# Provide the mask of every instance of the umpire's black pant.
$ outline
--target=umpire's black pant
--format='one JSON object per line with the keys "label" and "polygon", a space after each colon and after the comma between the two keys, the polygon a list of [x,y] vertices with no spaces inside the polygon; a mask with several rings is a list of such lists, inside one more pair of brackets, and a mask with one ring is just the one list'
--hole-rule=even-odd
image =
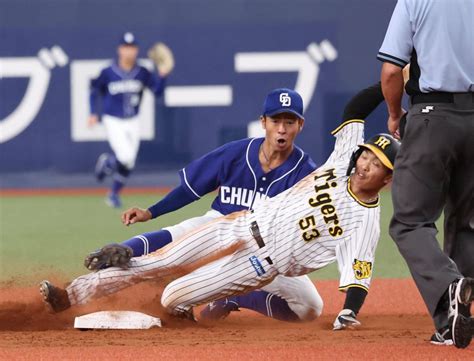
{"label": "umpire's black pant", "polygon": [[[412,105],[407,117],[407,123],[401,148],[396,158],[392,189],[394,213],[390,226],[390,233],[407,263],[411,273],[437,328],[442,327],[447,320],[446,315],[440,316],[436,309],[439,302],[451,282],[465,275],[474,276],[474,93],[457,93],[431,97],[431,103],[429,94],[412,98]],[[437,231],[434,223],[440,216],[446,205],[446,240],[448,241],[447,254],[442,251],[436,238]],[[455,259],[460,268],[451,260],[448,254]]]}

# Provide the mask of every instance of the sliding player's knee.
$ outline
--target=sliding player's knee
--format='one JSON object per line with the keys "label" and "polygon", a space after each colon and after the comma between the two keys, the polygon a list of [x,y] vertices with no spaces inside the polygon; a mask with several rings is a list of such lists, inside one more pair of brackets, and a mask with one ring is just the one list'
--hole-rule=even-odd
{"label": "sliding player's knee", "polygon": [[323,300],[317,292],[308,297],[297,302],[289,303],[289,306],[292,310],[298,317],[300,321],[309,322],[307,321],[312,321],[316,319],[322,314],[323,306]]}
{"label": "sliding player's knee", "polygon": [[176,301],[176,296],[175,298],[176,293],[173,292],[173,288],[169,286],[172,284],[169,284],[164,290],[161,299],[161,303],[164,308],[171,314]]}
{"label": "sliding player's knee", "polygon": [[177,311],[181,310],[183,307],[186,308],[188,303],[184,295],[184,294],[188,293],[183,289],[183,287],[178,286],[173,280],[164,290],[161,299],[161,303],[168,313],[176,315]]}

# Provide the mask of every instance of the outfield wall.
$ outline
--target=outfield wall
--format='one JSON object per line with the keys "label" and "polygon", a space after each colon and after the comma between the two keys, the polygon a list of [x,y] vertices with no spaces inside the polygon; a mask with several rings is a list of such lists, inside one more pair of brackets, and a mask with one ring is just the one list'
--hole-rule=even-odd
{"label": "outfield wall", "polygon": [[[93,167],[97,154],[108,149],[103,129],[86,129],[88,82],[114,54],[120,34],[127,30],[135,32],[142,46],[141,57],[145,56],[147,47],[157,40],[166,42],[175,53],[176,67],[170,78],[166,96],[155,101],[149,93],[144,98],[142,143],[138,164],[140,170],[159,170],[179,168],[192,159],[228,141],[247,136],[248,123],[258,118],[264,97],[269,90],[282,86],[295,88],[301,92],[306,102],[306,126],[297,143],[308,151],[318,163],[322,162],[334,145],[329,132],[339,121],[344,104],[356,90],[379,79],[380,63],[375,59],[396,0],[207,0],[203,1],[181,0],[99,0],[0,0],[0,173],[50,170],[65,173],[87,171]],[[385,130],[386,109],[380,106],[368,127],[370,133]]]}

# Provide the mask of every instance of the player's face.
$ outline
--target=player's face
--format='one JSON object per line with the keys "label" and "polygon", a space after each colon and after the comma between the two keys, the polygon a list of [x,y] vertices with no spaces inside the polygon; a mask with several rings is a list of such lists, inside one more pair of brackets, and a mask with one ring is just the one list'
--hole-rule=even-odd
{"label": "player's face", "polygon": [[293,146],[294,140],[303,127],[304,120],[292,113],[281,113],[271,117],[265,116],[261,118],[262,126],[265,130],[265,139],[275,151],[285,151]]}
{"label": "player's face", "polygon": [[364,149],[356,162],[355,172],[352,179],[358,183],[359,185],[367,190],[377,191],[390,182],[392,177],[392,172],[386,167],[382,163],[376,155],[371,150]]}
{"label": "player's face", "polygon": [[131,45],[120,45],[118,48],[118,55],[120,60],[127,62],[135,62],[137,58],[139,50],[137,46]]}

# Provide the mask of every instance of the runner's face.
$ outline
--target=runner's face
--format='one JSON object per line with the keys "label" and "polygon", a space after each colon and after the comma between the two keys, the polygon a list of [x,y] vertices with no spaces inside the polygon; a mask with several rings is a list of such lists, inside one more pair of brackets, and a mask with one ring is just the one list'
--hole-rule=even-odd
{"label": "runner's face", "polygon": [[388,183],[390,182],[392,175],[391,171],[383,165],[379,158],[371,151],[365,148],[357,160],[355,170],[354,177],[364,188],[372,190],[379,190]]}

